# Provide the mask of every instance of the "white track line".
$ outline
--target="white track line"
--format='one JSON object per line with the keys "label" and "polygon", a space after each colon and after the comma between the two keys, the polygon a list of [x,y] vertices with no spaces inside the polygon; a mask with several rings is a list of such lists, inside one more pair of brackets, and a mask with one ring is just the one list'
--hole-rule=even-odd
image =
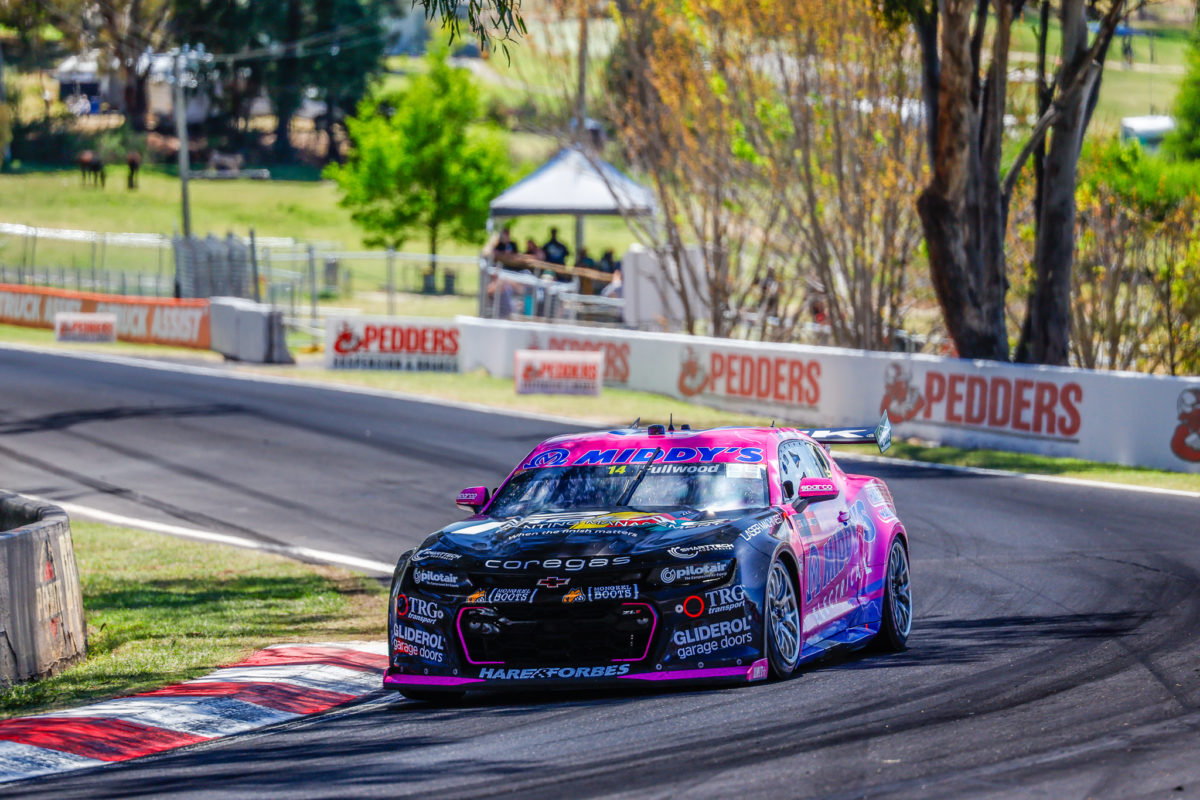
{"label": "white track line", "polygon": [[395,565],[363,558],[303,547],[269,544],[238,536],[124,516],[90,507],[43,497],[29,496],[32,500],[59,506],[69,514],[99,522],[243,548],[278,554],[303,561],[333,564],[372,573],[392,574]]}
{"label": "white track line", "polygon": [[349,695],[357,697],[379,689],[381,685],[381,676],[377,671],[367,672],[326,664],[284,664],[264,666],[230,667],[217,670],[203,677],[186,682],[190,687],[212,682],[280,682]]}
{"label": "white track line", "polygon": [[297,713],[270,708],[228,697],[216,696],[164,696],[160,697],[126,697],[73,709],[50,712],[31,719],[89,717],[109,718],[211,738],[226,736],[293,719],[302,715]]}
{"label": "white track line", "polygon": [[62,771],[102,765],[108,762],[74,754],[6,740],[0,742],[0,782],[19,780]]}

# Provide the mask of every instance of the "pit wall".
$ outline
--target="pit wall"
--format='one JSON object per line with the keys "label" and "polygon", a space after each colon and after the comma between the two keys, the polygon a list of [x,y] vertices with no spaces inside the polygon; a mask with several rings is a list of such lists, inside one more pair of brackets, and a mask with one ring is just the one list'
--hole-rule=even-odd
{"label": "pit wall", "polygon": [[117,338],[122,341],[210,349],[210,312],[208,299],[185,299],[134,297],[0,283],[0,323],[54,329],[54,315],[59,312],[110,312],[117,316]]}
{"label": "pit wall", "polygon": [[493,375],[511,377],[516,349],[604,350],[606,385],[653,392],[729,410],[777,418],[779,423],[810,427],[870,424],[886,409],[898,434],[965,448],[988,448],[1200,473],[1200,377],[1177,378],[1122,372],[1108,372],[799,345],[785,345],[710,338],[458,317],[460,370],[484,368]]}
{"label": "pit wall", "polygon": [[86,654],[86,632],[81,592],[68,516],[62,509],[6,492],[0,492],[0,688],[50,675],[84,658]]}

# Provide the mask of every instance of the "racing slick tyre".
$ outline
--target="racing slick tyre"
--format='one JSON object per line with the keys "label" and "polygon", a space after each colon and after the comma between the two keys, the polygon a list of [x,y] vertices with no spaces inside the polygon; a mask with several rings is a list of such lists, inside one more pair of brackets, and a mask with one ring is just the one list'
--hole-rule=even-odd
{"label": "racing slick tyre", "polygon": [[907,639],[910,633],[913,615],[913,607],[909,573],[909,563],[907,550],[898,536],[893,542],[889,552],[881,626],[875,642],[879,650],[897,652],[906,649]]}
{"label": "racing slick tyre", "polygon": [[777,556],[772,562],[767,577],[764,610],[768,658],[773,676],[782,679],[792,676],[800,660],[801,646],[801,619],[795,582],[786,564]]}

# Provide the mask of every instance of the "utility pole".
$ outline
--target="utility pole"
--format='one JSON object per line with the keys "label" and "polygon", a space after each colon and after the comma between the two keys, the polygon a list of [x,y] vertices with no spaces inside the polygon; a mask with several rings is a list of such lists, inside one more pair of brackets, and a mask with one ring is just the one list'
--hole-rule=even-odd
{"label": "utility pole", "polygon": [[[590,144],[587,140],[586,121],[586,89],[588,18],[589,0],[580,0],[579,48],[578,57],[578,74],[575,143],[582,153]],[[575,254],[577,264],[584,244],[584,219],[582,215],[575,215]]]}
{"label": "utility pole", "polygon": [[[7,105],[7,97],[5,81],[5,68],[2,44],[0,42],[0,106]],[[0,154],[0,169],[6,164],[11,157],[10,143],[6,142],[4,145],[2,154]]]}
{"label": "utility pole", "polygon": [[174,99],[176,128],[179,142],[178,153],[178,168],[181,184],[182,226],[184,239],[189,241],[192,233],[191,225],[188,183],[190,169],[186,101],[186,96],[183,80],[183,65],[189,51],[186,45],[183,50],[173,53],[174,61],[173,69],[175,94]]}

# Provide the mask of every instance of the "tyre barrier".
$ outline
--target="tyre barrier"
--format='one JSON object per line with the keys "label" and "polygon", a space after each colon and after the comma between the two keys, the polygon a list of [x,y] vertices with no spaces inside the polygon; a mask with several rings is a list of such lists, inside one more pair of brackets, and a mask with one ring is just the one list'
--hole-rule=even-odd
{"label": "tyre barrier", "polygon": [[0,688],[51,675],[84,658],[86,654],[86,634],[81,591],[68,516],[61,508],[7,492],[0,492]]}

